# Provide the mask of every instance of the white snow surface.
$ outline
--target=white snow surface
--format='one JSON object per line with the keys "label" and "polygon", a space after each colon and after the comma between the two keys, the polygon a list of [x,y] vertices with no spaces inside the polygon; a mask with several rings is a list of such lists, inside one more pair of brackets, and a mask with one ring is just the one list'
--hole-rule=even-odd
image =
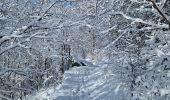
{"label": "white snow surface", "polygon": [[128,100],[127,96],[125,99],[124,89],[122,89],[122,83],[118,81],[118,77],[117,79],[116,77],[109,68],[108,66],[104,66],[100,67],[101,66],[96,67],[92,66],[93,67],[87,66],[81,66],[83,67],[79,67],[73,68],[65,72],[62,84],[60,84],[57,88],[53,89],[49,89],[42,91],[41,91],[34,95],[30,96],[28,96],[26,100]]}

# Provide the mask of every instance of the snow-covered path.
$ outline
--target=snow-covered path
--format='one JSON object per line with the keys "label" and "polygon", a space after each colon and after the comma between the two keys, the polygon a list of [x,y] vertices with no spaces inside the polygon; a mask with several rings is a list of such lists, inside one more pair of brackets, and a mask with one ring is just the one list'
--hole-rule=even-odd
{"label": "snow-covered path", "polygon": [[93,68],[83,67],[85,68],[78,67],[80,68],[74,68],[71,70],[65,72],[63,82],[61,86],[56,90],[58,91],[55,91],[55,95],[53,96],[57,96],[55,98],[55,100],[81,100],[79,99],[84,100],[84,99],[87,100],[90,98],[90,94],[86,93],[89,91],[87,90],[86,89],[86,84],[87,86],[86,82],[87,84],[89,80],[88,76],[89,77],[91,71],[89,70],[93,70]]}
{"label": "snow-covered path", "polygon": [[119,90],[121,83],[120,83],[116,80],[114,75],[108,67],[94,67],[84,66],[82,67],[74,68],[70,70],[65,72],[63,82],[58,89],[56,89],[53,95],[54,100],[113,100],[114,97],[114,100],[125,100],[121,94]]}
{"label": "snow-covered path", "polygon": [[111,69],[110,68],[105,66],[101,67],[97,67],[81,66],[83,67],[79,67],[73,68],[65,72],[64,75],[62,84],[55,89],[51,89],[43,91],[39,93],[33,98],[31,100],[40,100],[128,100],[123,97],[125,97],[123,93],[124,93],[121,87],[122,84],[117,80],[115,75],[113,74]]}

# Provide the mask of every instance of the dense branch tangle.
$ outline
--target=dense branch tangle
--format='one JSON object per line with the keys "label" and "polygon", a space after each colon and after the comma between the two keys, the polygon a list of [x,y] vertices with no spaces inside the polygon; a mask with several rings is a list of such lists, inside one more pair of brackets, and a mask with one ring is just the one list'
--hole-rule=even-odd
{"label": "dense branch tangle", "polygon": [[161,17],[165,22],[165,23],[169,25],[169,30],[170,28],[170,21],[167,16],[163,13],[157,5],[156,6],[155,0],[146,0],[152,3],[153,7],[153,8],[157,10]]}

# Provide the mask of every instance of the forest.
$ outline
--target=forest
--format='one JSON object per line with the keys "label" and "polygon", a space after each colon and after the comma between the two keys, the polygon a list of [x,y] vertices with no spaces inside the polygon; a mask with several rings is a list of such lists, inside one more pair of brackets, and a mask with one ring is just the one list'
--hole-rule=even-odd
{"label": "forest", "polygon": [[0,0],[0,100],[170,100],[170,17],[170,0]]}

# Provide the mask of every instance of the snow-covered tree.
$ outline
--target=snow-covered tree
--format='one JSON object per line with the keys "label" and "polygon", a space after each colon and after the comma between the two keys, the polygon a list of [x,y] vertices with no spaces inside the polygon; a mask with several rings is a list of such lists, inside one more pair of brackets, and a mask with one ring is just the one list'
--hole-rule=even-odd
{"label": "snow-covered tree", "polygon": [[[129,97],[133,99],[152,99],[164,95],[162,90],[169,90],[169,85],[168,87],[169,82],[168,78],[169,69],[168,71],[169,65],[165,62],[168,61],[168,35],[170,23],[169,17],[168,5],[168,1],[164,0],[162,1],[148,0],[115,0],[114,5],[112,9],[108,14],[112,15],[111,16],[111,26],[116,25],[114,29],[108,34],[112,34],[111,42],[104,48],[106,53],[108,53],[106,49],[112,48],[114,50],[112,59],[109,61],[115,62],[116,60],[118,65],[117,67],[119,71],[120,77],[124,78],[125,82],[128,83],[126,87],[131,91]],[[120,57],[120,60],[114,56]]]}
{"label": "snow-covered tree", "polygon": [[[26,95],[34,91],[46,86],[53,85],[59,83],[57,82],[59,75],[58,73],[59,69],[59,65],[58,59],[60,59],[57,55],[59,47],[55,42],[58,43],[57,36],[54,32],[60,32],[57,30],[50,31],[50,29],[54,27],[48,25],[51,20],[46,20],[51,17],[51,12],[52,8],[57,4],[57,1],[46,4],[40,4],[39,0],[35,1],[23,0],[3,0],[0,2],[1,6],[1,15],[2,25],[1,29],[0,47],[0,77],[1,81],[0,82],[1,87],[0,88],[0,98],[5,99],[22,99]],[[60,20],[60,18],[56,18],[56,20]],[[54,14],[52,17],[55,17]],[[55,22],[58,24],[58,21]]]}

